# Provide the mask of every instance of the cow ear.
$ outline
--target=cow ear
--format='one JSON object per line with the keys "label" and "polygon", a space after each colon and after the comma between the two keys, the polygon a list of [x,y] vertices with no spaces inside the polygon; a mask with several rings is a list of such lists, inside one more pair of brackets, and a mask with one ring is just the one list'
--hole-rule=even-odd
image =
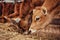
{"label": "cow ear", "polygon": [[47,13],[47,11],[43,9],[44,10],[42,10],[45,16]]}
{"label": "cow ear", "polygon": [[44,6],[44,8],[42,8],[42,11],[44,15],[47,15],[47,10]]}

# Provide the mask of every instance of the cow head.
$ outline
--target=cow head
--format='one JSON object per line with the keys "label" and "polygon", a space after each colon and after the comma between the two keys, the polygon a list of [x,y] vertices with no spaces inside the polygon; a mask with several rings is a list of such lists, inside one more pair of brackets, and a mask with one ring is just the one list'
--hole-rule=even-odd
{"label": "cow head", "polygon": [[30,27],[29,32],[30,30],[32,34],[33,33],[40,29],[45,27],[48,23],[48,20],[51,20],[49,19],[50,15],[49,17],[47,10],[45,9],[47,8],[37,7],[33,10],[32,23]]}

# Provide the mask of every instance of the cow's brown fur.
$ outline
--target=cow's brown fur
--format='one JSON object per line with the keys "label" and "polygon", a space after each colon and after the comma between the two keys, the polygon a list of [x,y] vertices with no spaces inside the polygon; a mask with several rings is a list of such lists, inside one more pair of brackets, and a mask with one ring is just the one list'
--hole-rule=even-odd
{"label": "cow's brown fur", "polygon": [[60,1],[60,0],[45,0],[45,1],[42,6],[42,9],[44,9],[48,11],[50,11],[56,7]]}

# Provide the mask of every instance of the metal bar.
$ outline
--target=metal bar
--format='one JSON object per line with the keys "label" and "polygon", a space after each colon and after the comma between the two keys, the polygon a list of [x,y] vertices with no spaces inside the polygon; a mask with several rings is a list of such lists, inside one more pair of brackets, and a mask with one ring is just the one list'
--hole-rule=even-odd
{"label": "metal bar", "polygon": [[[15,0],[5,0],[2,1],[0,0],[0,4],[2,2],[11,3],[15,3]],[[18,2],[23,2],[25,0],[16,0]]]}

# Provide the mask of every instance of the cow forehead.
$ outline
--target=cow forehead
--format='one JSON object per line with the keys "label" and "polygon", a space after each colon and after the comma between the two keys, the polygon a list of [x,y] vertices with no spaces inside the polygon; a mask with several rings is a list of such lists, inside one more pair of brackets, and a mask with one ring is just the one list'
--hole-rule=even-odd
{"label": "cow forehead", "polygon": [[40,9],[34,9],[33,11],[33,15],[40,15],[44,12]]}
{"label": "cow forehead", "polygon": [[39,17],[43,15],[43,13],[37,11],[37,12],[33,14],[33,17]]}

